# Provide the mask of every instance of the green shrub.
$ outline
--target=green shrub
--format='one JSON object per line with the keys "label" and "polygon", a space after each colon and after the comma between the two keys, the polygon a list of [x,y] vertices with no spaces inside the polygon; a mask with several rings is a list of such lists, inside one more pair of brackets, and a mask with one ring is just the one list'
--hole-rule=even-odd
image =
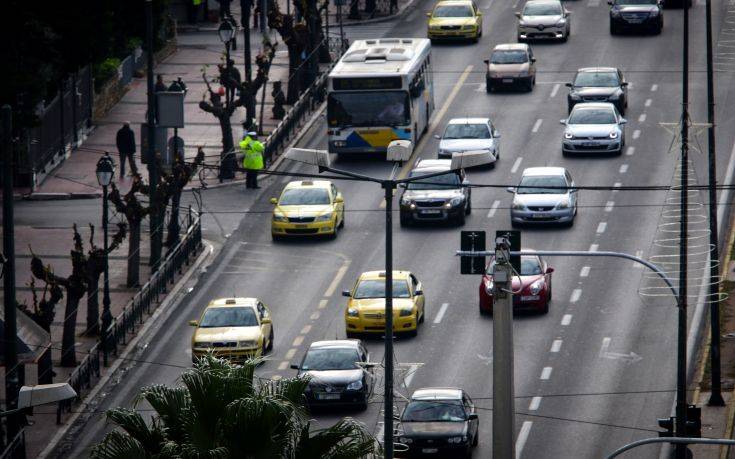
{"label": "green shrub", "polygon": [[102,86],[110,79],[117,74],[121,61],[120,59],[111,57],[104,60],[104,61],[93,66],[93,75],[95,83],[95,91],[99,91]]}

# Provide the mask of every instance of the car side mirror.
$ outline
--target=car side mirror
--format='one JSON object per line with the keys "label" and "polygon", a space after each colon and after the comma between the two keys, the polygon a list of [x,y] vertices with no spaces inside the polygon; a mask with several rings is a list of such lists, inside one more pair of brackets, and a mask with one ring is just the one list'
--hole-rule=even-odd
{"label": "car side mirror", "polygon": [[441,139],[441,136],[437,134],[434,134],[434,138],[437,139]]}
{"label": "car side mirror", "polygon": [[564,16],[567,17],[571,15],[571,11],[567,10],[564,11]]}
{"label": "car side mirror", "polygon": [[416,296],[420,296],[424,294],[424,292],[423,291],[419,289],[420,290],[416,290],[415,295]]}
{"label": "car side mirror", "polygon": [[299,370],[299,365],[297,364],[290,364],[290,368],[292,369]]}
{"label": "car side mirror", "polygon": [[515,187],[507,187],[506,190],[507,192],[511,193],[515,193]]}
{"label": "car side mirror", "polygon": [[429,17],[431,17],[432,13],[430,12],[426,12],[426,16]]}
{"label": "car side mirror", "polygon": [[621,124],[625,124],[627,123],[627,119],[623,118],[621,118],[619,122]]}
{"label": "car side mirror", "polygon": [[607,4],[611,6],[613,5],[613,1],[612,0],[608,0],[607,3]]}
{"label": "car side mirror", "polygon": [[394,414],[393,417],[394,420],[397,421],[401,421],[400,415],[396,414]]}
{"label": "car side mirror", "polygon": [[565,125],[567,124],[567,119],[561,119],[560,122],[560,124]]}
{"label": "car side mirror", "polygon": [[521,18],[521,13],[519,12],[515,12],[515,16],[518,18]]}
{"label": "car side mirror", "polygon": [[403,183],[398,184],[398,187],[404,189],[408,188],[407,187],[407,184]]}
{"label": "car side mirror", "polygon": [[490,61],[489,59],[484,59],[483,62],[488,65],[489,65]]}
{"label": "car side mirror", "polygon": [[574,188],[570,188],[572,189],[569,189],[569,192],[573,194],[578,192],[578,189]]}
{"label": "car side mirror", "polygon": [[199,324],[197,320],[190,320],[188,323],[190,326],[197,327]]}
{"label": "car side mirror", "polygon": [[343,197],[341,195],[337,195],[335,199],[335,203],[343,203],[344,201]]}
{"label": "car side mirror", "polygon": [[477,17],[482,17],[483,15],[483,13],[479,11],[477,12],[476,13]]}
{"label": "car side mirror", "polygon": [[622,83],[621,84],[622,87],[627,87],[629,84],[629,82],[624,82]]}
{"label": "car side mirror", "polygon": [[549,274],[550,274],[554,272],[554,269],[550,267],[547,267],[546,272],[544,273]]}
{"label": "car side mirror", "polygon": [[478,418],[478,414],[476,413],[470,413],[468,417],[468,420],[477,420]]}
{"label": "car side mirror", "polygon": [[351,292],[347,290],[346,290],[342,292],[342,296],[347,297],[351,297]]}
{"label": "car side mirror", "polygon": [[537,58],[534,57],[530,58],[530,62],[533,63],[537,62],[536,61],[536,59]]}
{"label": "car side mirror", "polygon": [[278,202],[277,198],[271,198],[270,201],[270,203],[276,205]]}
{"label": "car side mirror", "polygon": [[493,133],[493,137],[496,138],[500,138],[501,136],[500,132],[497,130],[496,129]]}
{"label": "car side mirror", "polygon": [[271,318],[269,317],[264,317],[262,318],[261,319],[261,324],[271,324],[272,322]]}
{"label": "car side mirror", "polygon": [[571,88],[573,87],[573,84],[571,83],[565,83],[565,86]]}

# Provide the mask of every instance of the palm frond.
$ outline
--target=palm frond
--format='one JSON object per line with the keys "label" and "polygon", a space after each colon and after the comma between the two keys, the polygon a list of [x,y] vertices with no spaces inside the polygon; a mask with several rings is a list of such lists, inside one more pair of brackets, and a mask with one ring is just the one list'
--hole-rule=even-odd
{"label": "palm frond", "polygon": [[127,459],[131,458],[144,459],[153,457],[146,450],[141,443],[129,435],[118,431],[112,431],[106,435],[102,442],[94,446],[90,454],[90,458],[95,459]]}
{"label": "palm frond", "polygon": [[165,440],[165,435],[158,423],[154,421],[150,428],[141,415],[136,411],[124,408],[115,408],[107,411],[107,418],[125,431],[129,436],[138,441],[145,450],[155,454],[159,452],[162,444]]}
{"label": "palm frond", "polygon": [[143,400],[150,404],[156,412],[162,423],[167,435],[168,439],[177,442],[183,442],[186,434],[186,424],[189,418],[191,404],[187,390],[180,387],[171,388],[163,385],[156,385],[143,388],[139,396],[136,400],[136,404]]}
{"label": "palm frond", "polygon": [[297,449],[296,456],[300,459],[354,459],[363,458],[370,454],[380,452],[380,448],[375,438],[364,425],[351,418],[345,418],[331,427],[310,432],[308,426],[302,430]]}

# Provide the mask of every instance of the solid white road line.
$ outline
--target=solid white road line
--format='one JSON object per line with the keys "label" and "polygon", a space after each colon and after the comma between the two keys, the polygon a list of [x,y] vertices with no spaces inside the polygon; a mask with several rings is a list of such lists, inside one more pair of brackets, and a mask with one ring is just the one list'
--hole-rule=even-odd
{"label": "solid white road line", "polygon": [[634,155],[635,151],[635,147],[631,146],[628,146],[626,150],[626,156],[630,156]]}
{"label": "solid white road line", "polygon": [[558,83],[557,83],[553,85],[552,92],[551,91],[550,98],[551,98],[555,97],[561,85]]}
{"label": "solid white road line", "polygon": [[553,367],[544,367],[541,374],[540,379],[543,380],[548,380],[550,377],[553,369],[551,368]]}
{"label": "solid white road line", "polygon": [[572,303],[576,303],[579,299],[581,295],[582,291],[581,289],[577,288],[572,291],[569,302]]}
{"label": "solid white road line", "polygon": [[562,345],[563,341],[561,339],[557,339],[555,340],[554,340],[551,347],[550,352],[554,353],[558,353]]}
{"label": "solid white road line", "polygon": [[623,174],[627,172],[629,166],[627,165],[629,164],[622,164],[619,169],[619,173]]}
{"label": "solid white road line", "polygon": [[440,308],[433,322],[435,324],[439,324],[443,318],[448,308],[449,304],[450,303],[443,303]]}
{"label": "solid white road line", "polygon": [[645,107],[650,107],[652,103],[652,99],[650,98],[646,99],[646,100],[644,104]]}
{"label": "solid white road line", "polygon": [[532,128],[532,133],[537,133],[539,129],[543,122],[543,119],[537,119]]}
{"label": "solid white road line", "polygon": [[349,262],[345,262],[338,270],[333,280],[330,284],[324,295],[326,297],[331,297],[344,276],[349,266]]}
{"label": "solid white road line", "polygon": [[411,365],[404,379],[404,387],[407,388],[409,387],[413,379],[416,372],[420,366],[421,365]]}
{"label": "solid white road line", "polygon": [[523,158],[522,157],[518,157],[515,161],[511,169],[511,173],[516,173],[521,163]]}
{"label": "solid white road line", "polygon": [[487,217],[488,218],[492,218],[495,214],[500,204],[500,202],[499,200],[495,200],[491,206],[491,207],[488,212]]}
{"label": "solid white road line", "polygon": [[600,222],[598,225],[596,232],[597,234],[601,234],[605,232],[607,225],[607,223],[605,222]]}
{"label": "solid white road line", "polygon": [[532,398],[528,408],[529,411],[534,411],[538,410],[539,407],[542,399],[542,397],[538,396],[536,396]]}
{"label": "solid white road line", "polygon": [[656,84],[654,84],[652,85],[650,90],[653,92],[657,91],[658,87],[658,85]]}
{"label": "solid white road line", "polygon": [[570,314],[566,314],[562,317],[561,324],[563,326],[567,326],[571,323],[572,319],[572,315]]}
{"label": "solid white road line", "polygon": [[599,247],[599,244],[591,244],[589,250],[591,252],[597,252]]}
{"label": "solid white road line", "polygon": [[640,137],[641,133],[641,131],[639,130],[634,130],[633,135],[633,139],[638,139]]}
{"label": "solid white road line", "polygon": [[607,201],[606,204],[605,209],[604,207],[605,212],[611,212],[613,209],[615,204],[614,201]]}
{"label": "solid white road line", "polygon": [[643,113],[639,116],[638,121],[638,122],[642,123],[646,121],[647,115],[646,113]]}
{"label": "solid white road line", "polygon": [[588,266],[584,266],[581,270],[579,275],[581,276],[579,277],[588,277],[590,272],[590,267]]}
{"label": "solid white road line", "polygon": [[528,438],[532,425],[532,421],[524,421],[515,444],[515,458],[518,459],[522,458],[522,453]]}

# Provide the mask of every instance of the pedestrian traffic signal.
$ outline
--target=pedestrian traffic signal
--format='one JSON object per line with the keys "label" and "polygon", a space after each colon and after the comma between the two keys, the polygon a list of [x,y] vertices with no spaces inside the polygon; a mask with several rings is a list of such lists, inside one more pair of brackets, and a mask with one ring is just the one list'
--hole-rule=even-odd
{"label": "pedestrian traffic signal", "polygon": [[670,417],[668,418],[661,418],[657,419],[657,422],[660,427],[667,430],[664,432],[659,432],[659,437],[674,437],[674,423],[675,417]]}
{"label": "pedestrian traffic signal", "polygon": [[691,438],[701,438],[702,434],[701,427],[701,409],[695,405],[687,405],[686,415],[685,436]]}
{"label": "pedestrian traffic signal", "polygon": [[[486,251],[486,231],[461,231],[461,245],[460,247],[462,251]],[[485,266],[485,256],[461,256],[461,274],[484,274]]]}

